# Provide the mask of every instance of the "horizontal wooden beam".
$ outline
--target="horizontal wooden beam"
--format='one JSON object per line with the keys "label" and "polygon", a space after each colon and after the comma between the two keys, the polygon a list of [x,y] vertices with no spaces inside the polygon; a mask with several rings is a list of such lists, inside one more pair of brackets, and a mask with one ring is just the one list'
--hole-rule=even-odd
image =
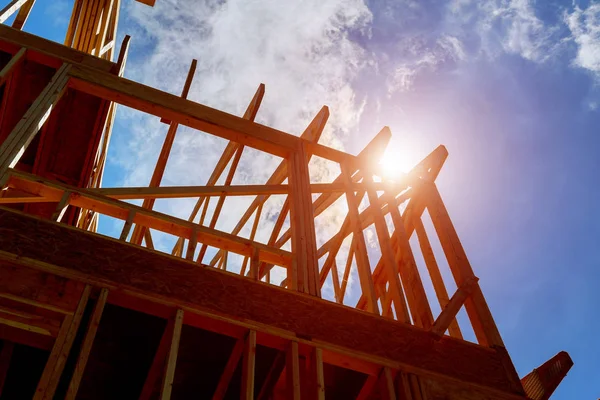
{"label": "horizontal wooden beam", "polygon": [[[421,374],[454,380],[519,397],[512,388],[502,354],[490,349],[447,337],[439,338],[430,332],[319,299],[251,280],[214,269],[202,268],[188,262],[64,225],[43,220],[0,208],[0,231],[11,233],[0,235],[0,257],[2,264],[27,266],[61,276],[138,295],[162,304],[189,310],[221,320],[252,322],[257,330],[306,339],[326,352],[333,351],[343,354],[352,354],[359,358],[375,360],[380,364]],[[319,315],[319,323],[315,325],[315,315]]]}
{"label": "horizontal wooden beam", "polygon": [[56,68],[60,67],[64,63],[80,64],[89,66],[99,71],[109,72],[113,70],[116,64],[110,61],[102,59],[37,36],[10,27],[6,25],[0,24],[0,50],[13,54],[15,54],[22,48],[26,48],[27,52],[26,59]]}
{"label": "horizontal wooden beam", "polygon": [[253,241],[230,234],[198,225],[188,221],[150,210],[121,201],[98,195],[84,189],[77,189],[71,186],[41,178],[27,173],[11,170],[10,184],[30,193],[58,201],[62,198],[65,192],[70,192],[69,205],[90,210],[119,219],[127,220],[133,215],[130,222],[148,227],[152,229],[182,237],[190,238],[194,232],[197,236],[197,241],[212,246],[242,255],[252,256],[255,247],[259,252],[259,260],[283,266],[289,265],[291,261],[291,254],[286,251],[270,247],[258,242]]}

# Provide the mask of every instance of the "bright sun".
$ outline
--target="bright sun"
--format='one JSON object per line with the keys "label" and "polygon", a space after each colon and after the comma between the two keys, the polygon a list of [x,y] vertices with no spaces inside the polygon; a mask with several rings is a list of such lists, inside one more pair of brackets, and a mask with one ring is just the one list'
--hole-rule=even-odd
{"label": "bright sun", "polygon": [[401,149],[396,146],[389,146],[380,160],[380,164],[382,168],[383,178],[392,180],[397,179],[409,171],[418,163],[410,149],[406,148]]}

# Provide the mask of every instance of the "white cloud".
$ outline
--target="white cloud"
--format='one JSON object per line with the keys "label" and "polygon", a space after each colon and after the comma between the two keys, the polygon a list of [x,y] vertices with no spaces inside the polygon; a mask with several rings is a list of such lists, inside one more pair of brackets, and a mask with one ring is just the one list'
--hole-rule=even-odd
{"label": "white cloud", "polygon": [[400,45],[404,48],[405,59],[397,62],[394,66],[393,72],[388,82],[388,92],[392,93],[396,91],[406,91],[411,89],[417,76],[423,73],[436,71],[440,68],[450,63],[455,64],[466,60],[466,54],[461,40],[454,36],[448,35],[443,35],[437,39],[432,47],[427,46],[425,41],[417,39],[406,40]]}
{"label": "white cloud", "polygon": [[600,4],[596,3],[583,10],[576,6],[573,12],[565,14],[565,22],[568,26],[571,32],[572,38],[577,46],[577,54],[573,63],[577,66],[591,71],[596,73],[600,71]]}
{"label": "white cloud", "polygon": [[556,27],[546,25],[536,14],[533,0],[487,0],[483,1],[465,0],[453,0],[449,7],[450,18],[457,28],[473,30],[477,35],[481,43],[481,50],[485,55],[493,57],[503,53],[515,54],[532,61],[543,62],[554,54]]}
{"label": "white cloud", "polygon": [[[338,148],[342,147],[342,140],[358,123],[365,103],[355,95],[352,82],[367,60],[363,49],[347,37],[350,31],[367,31],[371,13],[361,0],[259,1],[231,0],[227,1],[160,0],[153,9],[135,2],[128,3],[120,32],[132,34],[132,47],[126,73],[129,78],[179,95],[192,58],[199,60],[189,99],[241,116],[260,82],[266,83],[266,93],[256,122],[299,135],[324,104],[330,107],[330,118],[320,142]],[[127,132],[112,150],[111,162],[119,164],[126,172],[122,179],[122,184],[139,186],[148,185],[167,127],[156,118],[121,109],[117,128]],[[164,185],[204,185],[225,145],[226,141],[180,126],[163,181]],[[251,149],[245,149],[233,183],[263,183],[272,172],[279,159]],[[227,212],[221,214],[217,228],[229,232],[249,203],[247,199],[235,198],[226,203]],[[257,237],[266,239],[283,200],[277,198],[265,209]],[[186,218],[196,200],[157,203],[158,210]],[[328,181],[340,170],[317,160],[310,165],[317,181]],[[319,235],[331,235],[336,228],[327,219],[317,227]]]}

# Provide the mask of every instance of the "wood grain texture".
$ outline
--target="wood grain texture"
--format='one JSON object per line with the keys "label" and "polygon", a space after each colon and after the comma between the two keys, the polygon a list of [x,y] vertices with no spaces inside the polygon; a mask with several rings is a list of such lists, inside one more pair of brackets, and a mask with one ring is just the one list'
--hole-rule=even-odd
{"label": "wood grain texture", "polygon": [[59,275],[126,289],[157,298],[161,302],[168,302],[240,321],[252,321],[295,333],[298,337],[321,341],[362,353],[391,360],[406,368],[439,375],[515,394],[519,388],[511,389],[511,381],[503,364],[504,359],[495,351],[450,338],[436,339],[435,335],[416,328],[332,303],[208,268],[201,268],[192,263],[61,225],[0,208],[0,256],[6,260],[12,257],[13,261],[3,261],[4,268],[16,262],[50,270]]}

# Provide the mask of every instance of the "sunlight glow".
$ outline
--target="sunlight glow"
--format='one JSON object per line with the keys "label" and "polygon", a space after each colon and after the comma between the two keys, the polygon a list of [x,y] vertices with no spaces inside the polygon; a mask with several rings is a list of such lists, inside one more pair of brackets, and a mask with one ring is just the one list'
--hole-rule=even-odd
{"label": "sunlight glow", "polygon": [[405,146],[402,147],[397,144],[390,143],[379,163],[383,174],[382,178],[388,180],[396,180],[402,177],[412,169],[420,160],[415,154],[415,150]]}

